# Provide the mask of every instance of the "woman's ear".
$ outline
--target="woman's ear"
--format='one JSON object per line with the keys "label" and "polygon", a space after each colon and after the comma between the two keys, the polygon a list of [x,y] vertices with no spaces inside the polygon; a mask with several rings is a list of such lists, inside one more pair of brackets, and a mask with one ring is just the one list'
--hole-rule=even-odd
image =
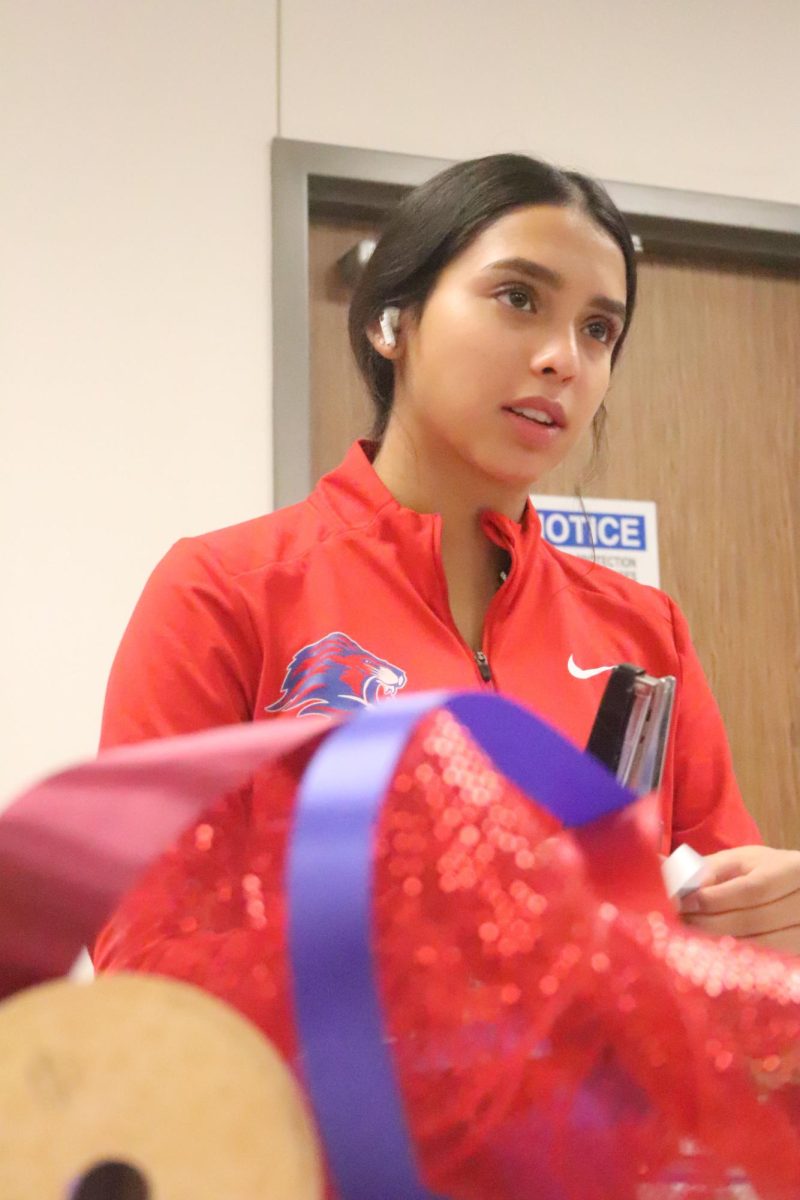
{"label": "woman's ear", "polygon": [[366,331],[367,335],[374,349],[385,358],[392,360],[399,357],[400,309],[394,306],[387,306],[381,313],[377,321],[371,322]]}

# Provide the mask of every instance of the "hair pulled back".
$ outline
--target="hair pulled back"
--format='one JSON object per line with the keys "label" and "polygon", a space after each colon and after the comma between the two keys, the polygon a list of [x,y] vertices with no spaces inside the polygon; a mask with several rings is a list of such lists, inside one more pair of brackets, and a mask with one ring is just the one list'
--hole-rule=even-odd
{"label": "hair pulled back", "polygon": [[[394,366],[373,347],[366,333],[387,305],[412,310],[418,319],[442,271],[486,228],[511,210],[532,205],[576,206],[613,238],[620,248],[625,260],[627,313],[624,327],[612,353],[612,368],[619,354],[631,322],[636,296],[635,248],[623,217],[601,184],[577,172],[566,172],[544,162],[519,154],[497,154],[454,164],[411,192],[400,202],[359,279],[349,310],[349,336],[356,362],[370,394],[375,412],[372,436],[381,441],[393,406]],[[600,429],[595,426],[595,441],[599,441]]]}

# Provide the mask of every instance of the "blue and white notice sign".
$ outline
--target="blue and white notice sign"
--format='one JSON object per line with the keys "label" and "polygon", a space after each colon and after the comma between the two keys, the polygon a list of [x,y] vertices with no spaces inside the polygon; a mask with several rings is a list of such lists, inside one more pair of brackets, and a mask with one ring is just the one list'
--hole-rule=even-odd
{"label": "blue and white notice sign", "polygon": [[596,561],[642,583],[659,586],[659,566],[656,507],[653,501],[583,498],[583,507],[576,496],[533,495],[532,499],[542,523],[543,537],[553,546],[586,559]]}

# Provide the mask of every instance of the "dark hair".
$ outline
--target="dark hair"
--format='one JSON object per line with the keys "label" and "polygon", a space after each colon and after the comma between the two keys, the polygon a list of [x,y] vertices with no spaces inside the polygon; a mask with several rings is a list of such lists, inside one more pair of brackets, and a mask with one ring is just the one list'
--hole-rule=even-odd
{"label": "dark hair", "polygon": [[[626,264],[626,323],[612,353],[612,368],[628,333],[636,298],[635,249],[627,225],[605,189],[597,182],[577,172],[567,172],[524,155],[499,154],[454,164],[405,196],[389,222],[359,280],[349,309],[349,333],[352,350],[376,411],[372,437],[380,441],[385,431],[393,403],[394,366],[373,347],[366,332],[387,305],[413,309],[419,316],[443,269],[487,227],[511,210],[532,205],[578,206],[620,246]],[[601,406],[593,430],[596,449],[600,441],[605,411]]]}

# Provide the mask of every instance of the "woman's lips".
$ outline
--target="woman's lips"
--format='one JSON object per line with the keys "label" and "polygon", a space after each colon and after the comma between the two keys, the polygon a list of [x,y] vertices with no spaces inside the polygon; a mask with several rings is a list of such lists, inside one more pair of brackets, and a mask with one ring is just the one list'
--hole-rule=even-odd
{"label": "woman's lips", "polygon": [[549,447],[562,432],[562,428],[554,423],[546,424],[541,423],[530,417],[522,415],[507,407],[503,411],[506,418],[514,426],[514,439],[529,448],[542,449]]}
{"label": "woman's lips", "polygon": [[516,438],[532,448],[541,449],[548,448],[566,426],[566,417],[562,406],[557,402],[538,397],[530,397],[502,407],[503,411],[514,426]]}
{"label": "woman's lips", "polygon": [[505,410],[521,415],[522,419],[541,424],[545,428],[551,424],[563,429],[567,425],[566,416],[563,408],[559,402],[541,397],[526,397],[504,406]]}

